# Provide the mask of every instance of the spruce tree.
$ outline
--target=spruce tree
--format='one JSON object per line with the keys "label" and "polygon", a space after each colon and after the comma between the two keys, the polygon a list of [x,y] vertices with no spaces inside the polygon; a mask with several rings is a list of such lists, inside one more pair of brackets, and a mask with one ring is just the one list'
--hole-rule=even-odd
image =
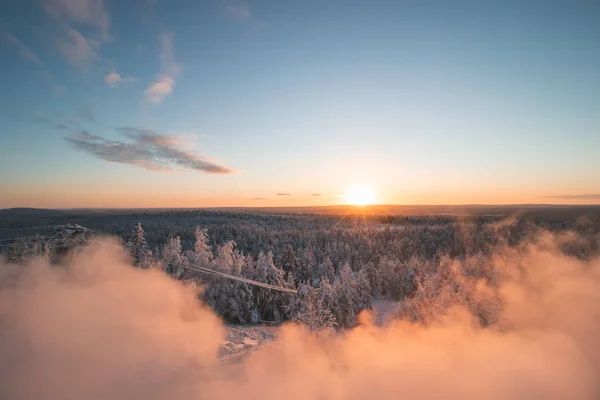
{"label": "spruce tree", "polygon": [[139,222],[136,227],[132,231],[129,239],[127,243],[126,247],[132,257],[133,264],[138,267],[143,268],[149,268],[151,261],[150,251],[146,240],[144,230]]}

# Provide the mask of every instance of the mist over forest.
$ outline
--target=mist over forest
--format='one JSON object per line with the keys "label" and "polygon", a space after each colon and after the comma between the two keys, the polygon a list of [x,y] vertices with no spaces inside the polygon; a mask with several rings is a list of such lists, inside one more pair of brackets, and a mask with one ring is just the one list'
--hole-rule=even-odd
{"label": "mist over forest", "polygon": [[[600,207],[533,207],[514,210],[491,207],[463,212],[375,214],[353,207],[353,212],[320,214],[205,210],[1,210],[0,229],[3,260],[0,271],[0,397],[13,399],[124,398],[256,398],[329,399],[396,398],[401,395],[416,398],[596,398],[600,393],[600,353],[596,342],[600,331]],[[66,262],[53,264],[52,231],[68,222],[94,230],[85,242],[74,247]],[[382,319],[377,304],[394,306]],[[222,276],[202,273],[195,266],[219,272]],[[256,341],[256,331],[269,340]],[[233,333],[242,332],[237,344]]]}

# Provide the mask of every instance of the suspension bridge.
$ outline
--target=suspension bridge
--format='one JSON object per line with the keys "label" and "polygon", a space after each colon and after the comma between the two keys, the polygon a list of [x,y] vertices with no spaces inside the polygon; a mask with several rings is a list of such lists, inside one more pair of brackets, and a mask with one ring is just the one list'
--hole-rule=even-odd
{"label": "suspension bridge", "polygon": [[[101,243],[107,245],[118,247],[117,245],[97,238],[100,233],[80,225],[75,224],[73,225],[56,225],[32,227],[20,228],[13,228],[23,230],[27,229],[38,230],[53,230],[56,232],[52,235],[37,235],[13,238],[0,239],[0,248],[10,247],[19,242],[26,242],[41,243],[49,245],[52,251],[52,255],[51,259],[57,260],[66,255],[73,249],[92,243]],[[195,264],[191,263],[179,263],[175,266],[220,278],[233,280],[270,290],[291,293],[298,293],[294,289],[273,285],[245,278]],[[5,228],[0,231],[14,230],[12,228]]]}

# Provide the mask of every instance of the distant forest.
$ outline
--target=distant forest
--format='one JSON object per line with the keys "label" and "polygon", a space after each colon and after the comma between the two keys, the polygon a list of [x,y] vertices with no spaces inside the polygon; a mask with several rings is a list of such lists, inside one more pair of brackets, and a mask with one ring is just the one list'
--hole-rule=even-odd
{"label": "distant forest", "polygon": [[[561,252],[580,259],[588,259],[600,253],[600,207],[472,207],[451,208],[396,209],[395,214],[377,214],[387,209],[336,208],[322,214],[296,210],[292,213],[245,210],[57,210],[22,209],[0,210],[0,250],[10,262],[23,263],[35,256],[48,256],[49,248],[43,239],[52,233],[55,225],[78,224],[102,234],[119,237],[130,253],[132,264],[142,268],[161,268],[176,279],[195,283],[203,287],[202,296],[227,322],[245,324],[293,319],[316,329],[353,327],[359,312],[371,308],[373,298],[402,301],[401,316],[426,323],[429,314],[424,307],[449,298],[468,307],[483,325],[494,322],[494,309],[487,298],[484,303],[474,296],[474,284],[480,280],[494,286],[494,271],[489,268],[489,258],[499,246],[516,247],[525,242],[535,240],[540,232],[575,233],[561,241]],[[279,287],[297,290],[297,294],[274,291],[238,281],[208,276],[182,268],[182,264],[197,265]]]}

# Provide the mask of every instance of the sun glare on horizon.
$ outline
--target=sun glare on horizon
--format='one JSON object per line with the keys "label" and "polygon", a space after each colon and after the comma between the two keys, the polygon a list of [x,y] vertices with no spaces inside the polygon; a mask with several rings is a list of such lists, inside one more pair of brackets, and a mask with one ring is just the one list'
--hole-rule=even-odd
{"label": "sun glare on horizon", "polygon": [[378,201],[377,200],[375,192],[372,188],[364,186],[356,187],[352,187],[345,191],[344,196],[346,203],[350,205],[363,206],[374,204]]}

